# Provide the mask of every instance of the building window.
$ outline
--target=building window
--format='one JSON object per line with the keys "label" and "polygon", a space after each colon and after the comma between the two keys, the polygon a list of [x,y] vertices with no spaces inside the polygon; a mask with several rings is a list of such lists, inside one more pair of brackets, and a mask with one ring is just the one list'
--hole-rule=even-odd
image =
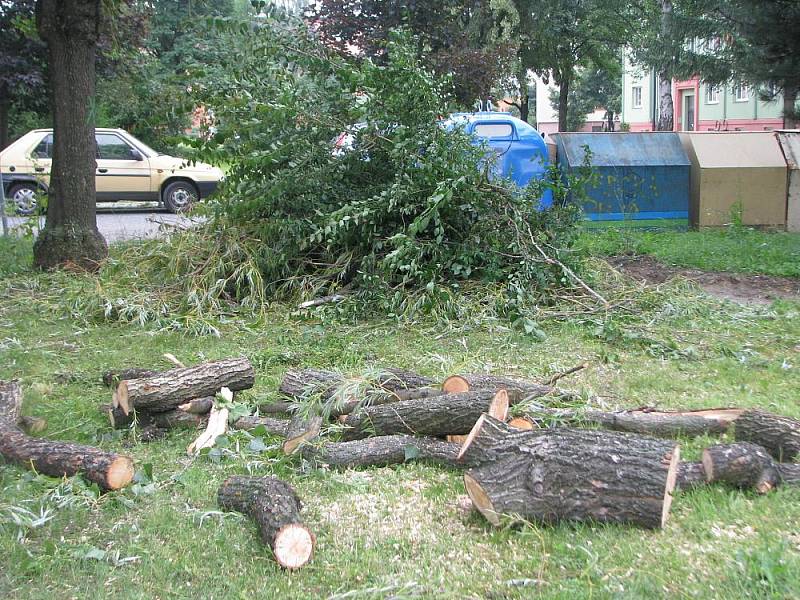
{"label": "building window", "polygon": [[719,90],[718,86],[712,85],[706,85],[706,104],[719,104]]}
{"label": "building window", "polygon": [[740,84],[734,87],[734,94],[735,102],[745,102],[749,101],[749,87],[744,84]]}
{"label": "building window", "polygon": [[632,89],[632,108],[642,108],[642,86],[633,86]]}

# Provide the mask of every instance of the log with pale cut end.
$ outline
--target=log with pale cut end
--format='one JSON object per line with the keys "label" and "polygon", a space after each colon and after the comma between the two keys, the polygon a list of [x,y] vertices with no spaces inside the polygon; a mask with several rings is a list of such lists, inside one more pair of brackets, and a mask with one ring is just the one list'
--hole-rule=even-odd
{"label": "log with pale cut end", "polygon": [[293,488],[288,484],[274,477],[260,477],[232,476],[224,481],[218,492],[218,504],[222,510],[240,512],[249,516],[257,523],[262,540],[270,547],[278,564],[287,569],[297,569],[308,563],[312,556],[316,538],[300,519],[301,503]]}
{"label": "log with pale cut end", "polygon": [[207,397],[199,398],[190,400],[187,402],[178,406],[177,409],[191,414],[202,415],[209,413],[214,406],[215,396],[209,396]]}
{"label": "log with pale cut end", "polygon": [[508,390],[512,404],[525,400],[545,396],[553,393],[557,390],[552,386],[539,384],[532,381],[514,377],[496,376],[485,374],[450,375],[443,383],[441,388],[448,393],[461,393],[478,389],[493,390],[503,389]]}
{"label": "log with pale cut end", "polygon": [[102,380],[103,384],[109,387],[117,387],[121,381],[146,377],[151,377],[157,375],[159,371],[141,368],[128,368],[130,369],[110,370],[102,374]]}
{"label": "log with pale cut end", "polygon": [[707,483],[706,474],[702,462],[687,462],[681,461],[678,468],[678,472],[676,484],[676,489],[682,491],[690,490],[696,487],[703,486]]}
{"label": "log with pale cut end", "polygon": [[500,460],[510,452],[517,452],[534,437],[549,432],[560,432],[562,429],[543,429],[521,430],[503,422],[493,417],[487,413],[482,415],[475,424],[462,444],[458,456],[459,462],[466,465],[477,466],[489,462]]}
{"label": "log with pale cut end", "polygon": [[132,481],[134,473],[133,463],[130,458],[93,447],[41,438],[30,437],[18,429],[17,425],[22,398],[22,392],[17,382],[0,382],[0,455],[4,460],[52,477],[69,477],[79,473],[105,490],[115,490],[126,486]]}
{"label": "log with pale cut end", "polygon": [[499,525],[502,515],[518,516],[527,519],[545,522],[570,521],[592,521],[629,524],[649,528],[661,528],[667,520],[677,477],[680,447],[668,441],[613,432],[567,429],[553,429],[541,434],[528,432],[528,440],[518,439],[517,444],[504,446],[504,454],[469,471],[465,476],[465,486],[476,508],[494,525]]}
{"label": "log with pale cut end", "polygon": [[384,405],[367,407],[349,415],[343,421],[348,428],[344,432],[344,439],[358,439],[375,435],[408,434],[438,437],[468,433],[483,412],[487,412],[498,392],[486,390],[449,394],[427,399],[406,400]]}
{"label": "log with pale cut end", "polygon": [[303,446],[302,453],[306,459],[341,469],[347,468],[401,464],[411,460],[424,460],[451,466],[460,466],[456,461],[459,445],[453,443],[432,438],[403,435],[390,435],[342,442],[331,442],[320,445],[308,444]]}
{"label": "log with pale cut end", "polygon": [[706,475],[706,480],[710,483],[720,482],[729,484],[742,489],[752,489],[761,494],[767,493],[776,487],[779,482],[779,476],[773,460],[763,447],[749,442],[739,442],[731,444],[721,444],[709,447],[703,451],[702,462]]}
{"label": "log with pale cut end", "polygon": [[255,375],[251,363],[245,358],[234,358],[205,363],[191,367],[173,369],[151,377],[121,381],[117,389],[117,398],[119,405],[127,414],[133,409],[151,412],[162,412],[173,409],[193,399],[215,395],[224,387],[236,391],[250,388],[254,385]]}
{"label": "log with pale cut end", "polygon": [[287,419],[279,419],[263,416],[245,416],[236,420],[234,424],[235,429],[250,431],[263,426],[267,433],[275,435],[286,436],[289,420]]}
{"label": "log with pale cut end", "polygon": [[755,409],[744,411],[736,421],[735,432],[736,441],[751,442],[762,446],[777,460],[783,462],[792,462],[800,453],[800,421],[791,418],[773,414],[762,410]]}
{"label": "log with pale cut end", "polygon": [[308,417],[299,415],[295,415],[289,422],[286,429],[286,439],[282,446],[283,452],[287,455],[293,454],[303,443],[316,438],[319,434],[323,420],[321,416],[314,416]]}
{"label": "log with pale cut end", "polygon": [[526,420],[533,422],[550,419],[560,420],[571,425],[586,424],[599,426],[608,429],[661,437],[675,437],[679,436],[694,437],[705,435],[717,435],[727,432],[730,425],[741,413],[741,409],[707,409],[695,411],[659,411],[643,409],[610,412],[590,410],[581,411],[543,408],[526,416]]}

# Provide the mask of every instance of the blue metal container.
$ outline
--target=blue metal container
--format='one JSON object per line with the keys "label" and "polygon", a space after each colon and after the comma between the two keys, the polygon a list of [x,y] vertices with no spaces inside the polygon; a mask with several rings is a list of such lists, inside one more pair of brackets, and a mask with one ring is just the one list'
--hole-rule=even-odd
{"label": "blue metal container", "polygon": [[[543,179],[549,166],[548,154],[545,142],[537,130],[527,123],[504,112],[477,112],[473,113],[455,113],[443,124],[449,128],[460,127],[474,138],[476,143],[484,143],[494,155],[491,176],[511,180],[520,187],[525,187],[533,180]],[[552,205],[552,193],[549,189],[544,191],[540,203],[539,209],[547,208]]]}
{"label": "blue metal container", "polygon": [[672,132],[643,132],[639,133],[559,133],[551,135],[557,142],[559,169],[566,174],[582,166],[589,150],[589,161],[597,176],[597,180],[587,191],[589,199],[582,207],[590,220],[655,219],[688,219],[690,162],[677,134]]}

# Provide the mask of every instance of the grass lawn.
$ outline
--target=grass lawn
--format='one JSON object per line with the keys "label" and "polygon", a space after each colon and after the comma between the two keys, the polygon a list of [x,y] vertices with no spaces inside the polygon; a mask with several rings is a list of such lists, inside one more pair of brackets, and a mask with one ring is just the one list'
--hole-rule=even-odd
{"label": "grass lawn", "polygon": [[694,231],[682,231],[677,228],[649,229],[635,227],[635,223],[631,226],[608,224],[602,227],[596,224],[588,225],[577,246],[591,255],[609,256],[621,254],[648,254],[667,264],[711,271],[729,271],[793,277],[800,277],[800,233],[772,233],[740,228]]}
{"label": "grass lawn", "polygon": [[[666,529],[656,532],[600,525],[516,525],[494,530],[480,517],[458,507],[465,490],[458,472],[423,464],[333,472],[279,454],[279,439],[266,438],[256,445],[245,432],[229,435],[219,458],[187,458],[185,449],[195,433],[175,431],[156,443],[139,443],[134,432],[113,433],[96,408],[111,398],[98,379],[104,369],[132,366],[166,368],[161,353],[172,352],[186,363],[244,354],[256,365],[257,386],[242,396],[251,406],[273,399],[282,373],[291,366],[316,366],[358,373],[372,366],[400,366],[438,377],[465,371],[487,371],[542,378],[586,360],[592,366],[563,381],[563,386],[595,395],[608,407],[681,407],[756,406],[800,418],[800,303],[781,302],[768,307],[746,307],[714,300],[679,282],[654,290],[637,289],[631,305],[617,312],[538,319],[544,336],[531,336],[490,318],[468,322],[366,320],[347,323],[329,312],[293,315],[289,306],[273,306],[259,323],[228,322],[221,325],[221,337],[188,337],[175,332],[128,324],[91,322],[71,308],[69,288],[93,294],[93,280],[64,275],[8,274],[0,278],[0,379],[19,378],[25,388],[25,412],[48,419],[47,437],[91,443],[130,454],[138,464],[139,482],[129,489],[99,497],[75,480],[60,482],[10,466],[0,466],[0,598],[490,598],[800,598],[800,489],[780,489],[766,497],[718,487],[677,494]],[[304,501],[306,521],[319,540],[312,564],[297,573],[281,572],[258,539],[254,525],[241,517],[217,513],[216,490],[226,476],[237,473],[276,474],[293,484]],[[723,255],[736,245],[722,234],[615,234],[604,232],[584,235],[582,251],[597,255],[624,251],[628,239],[668,261],[681,254],[670,246],[699,247],[691,261],[712,248],[704,264],[797,275],[798,237],[743,233],[745,248],[760,249],[757,258]],[[711,439],[682,440],[682,457],[695,460]],[[593,279],[608,295],[619,282],[598,272]]]}

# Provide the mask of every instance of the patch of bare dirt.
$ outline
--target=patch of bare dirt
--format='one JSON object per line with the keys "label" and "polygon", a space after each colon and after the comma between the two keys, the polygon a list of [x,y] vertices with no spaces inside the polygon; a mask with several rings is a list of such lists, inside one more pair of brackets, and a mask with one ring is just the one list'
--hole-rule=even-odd
{"label": "patch of bare dirt", "polygon": [[777,299],[785,299],[800,300],[800,279],[762,275],[725,272],[711,272],[665,265],[649,256],[619,256],[608,259],[610,264],[632,278],[654,285],[661,284],[678,277],[692,281],[710,295],[744,304],[769,304]]}

